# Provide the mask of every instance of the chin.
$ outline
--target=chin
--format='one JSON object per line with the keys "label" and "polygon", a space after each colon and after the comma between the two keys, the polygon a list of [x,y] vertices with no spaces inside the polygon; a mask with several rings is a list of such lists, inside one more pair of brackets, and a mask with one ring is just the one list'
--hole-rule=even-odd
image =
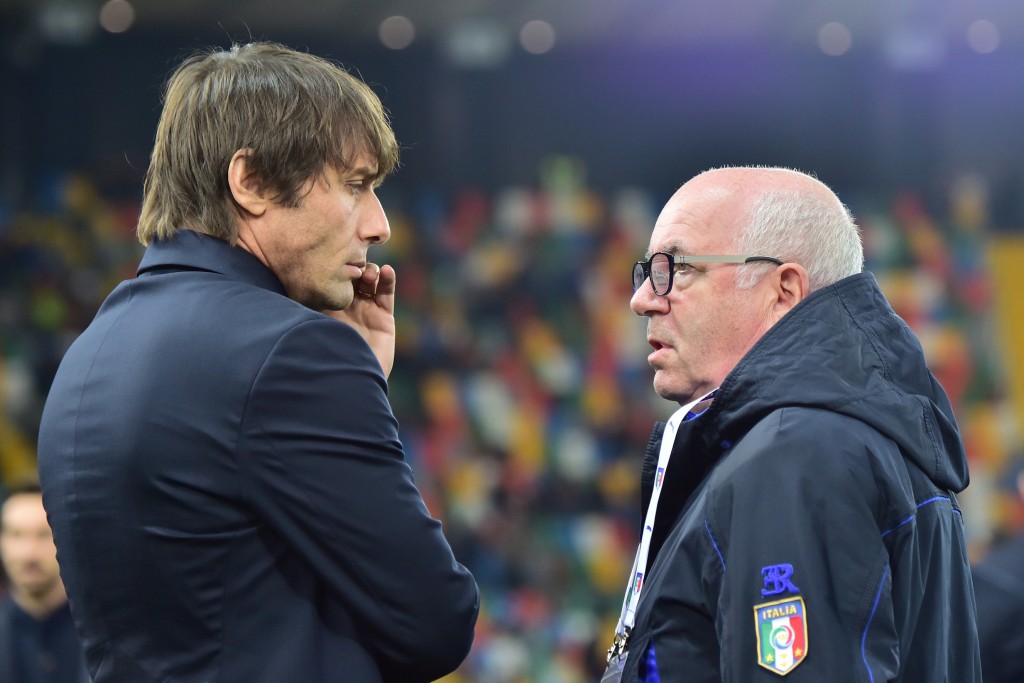
{"label": "chin", "polygon": [[354,293],[350,287],[349,291],[339,296],[336,301],[338,305],[335,310],[342,310],[346,309],[352,305],[354,298]]}
{"label": "chin", "polygon": [[653,387],[656,394],[660,397],[669,400],[677,400],[678,390],[672,384],[669,378],[661,376],[661,372],[656,372],[653,382]]}
{"label": "chin", "polygon": [[682,406],[697,397],[696,393],[681,386],[677,383],[673,383],[670,377],[658,376],[662,373],[656,373],[653,383],[653,387],[656,394],[661,398],[678,403]]}
{"label": "chin", "polygon": [[324,292],[318,297],[321,305],[314,310],[321,310],[338,311],[346,309],[352,304],[354,297],[354,288],[350,283],[343,287],[338,287],[329,292]]}

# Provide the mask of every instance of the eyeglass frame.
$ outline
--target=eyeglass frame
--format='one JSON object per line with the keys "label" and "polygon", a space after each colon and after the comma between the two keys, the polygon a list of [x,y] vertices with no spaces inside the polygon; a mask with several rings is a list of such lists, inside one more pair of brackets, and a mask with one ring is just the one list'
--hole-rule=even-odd
{"label": "eyeglass frame", "polygon": [[[701,255],[697,256],[675,255],[664,252],[656,252],[645,261],[636,261],[631,272],[633,283],[633,292],[636,293],[645,282],[651,279],[651,266],[655,257],[662,255],[668,258],[670,263],[668,282],[664,292],[659,292],[652,281],[652,290],[658,296],[666,296],[671,292],[674,282],[674,275],[679,266],[710,263],[745,264],[755,262],[770,262],[780,267],[785,262],[775,257],[750,255]],[[644,278],[636,285],[636,270],[638,265],[642,270]]]}

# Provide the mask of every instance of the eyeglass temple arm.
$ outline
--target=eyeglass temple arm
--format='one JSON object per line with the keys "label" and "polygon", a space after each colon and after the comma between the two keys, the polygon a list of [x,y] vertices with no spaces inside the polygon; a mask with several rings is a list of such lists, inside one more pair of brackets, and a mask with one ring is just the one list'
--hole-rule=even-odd
{"label": "eyeglass temple arm", "polygon": [[768,261],[781,266],[784,262],[776,257],[764,256],[724,255],[697,255],[692,257],[686,256],[674,256],[673,261],[677,264],[700,263],[746,263],[760,261]]}
{"label": "eyeglass temple arm", "polygon": [[781,260],[775,257],[763,256],[752,256],[746,258],[744,262],[745,263],[755,262],[760,261],[767,261],[773,263],[777,265],[783,265],[784,261]]}

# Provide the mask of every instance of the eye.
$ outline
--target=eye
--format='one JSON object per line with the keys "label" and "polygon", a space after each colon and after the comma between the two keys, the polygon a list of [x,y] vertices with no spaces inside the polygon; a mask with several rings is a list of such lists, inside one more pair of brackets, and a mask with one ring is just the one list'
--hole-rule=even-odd
{"label": "eye", "polygon": [[346,183],[350,190],[355,193],[360,193],[371,189],[375,186],[372,178],[362,178],[360,179],[354,179]]}

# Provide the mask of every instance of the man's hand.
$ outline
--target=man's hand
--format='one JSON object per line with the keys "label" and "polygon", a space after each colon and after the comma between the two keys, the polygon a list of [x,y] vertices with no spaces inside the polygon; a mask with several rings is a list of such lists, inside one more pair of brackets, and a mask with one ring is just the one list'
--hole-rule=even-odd
{"label": "man's hand", "polygon": [[353,301],[349,307],[340,311],[323,311],[328,315],[350,325],[360,333],[376,355],[386,379],[388,377],[394,364],[396,331],[394,315],[396,282],[396,271],[389,265],[379,266],[373,263],[368,263],[360,279],[353,282],[354,292]]}

